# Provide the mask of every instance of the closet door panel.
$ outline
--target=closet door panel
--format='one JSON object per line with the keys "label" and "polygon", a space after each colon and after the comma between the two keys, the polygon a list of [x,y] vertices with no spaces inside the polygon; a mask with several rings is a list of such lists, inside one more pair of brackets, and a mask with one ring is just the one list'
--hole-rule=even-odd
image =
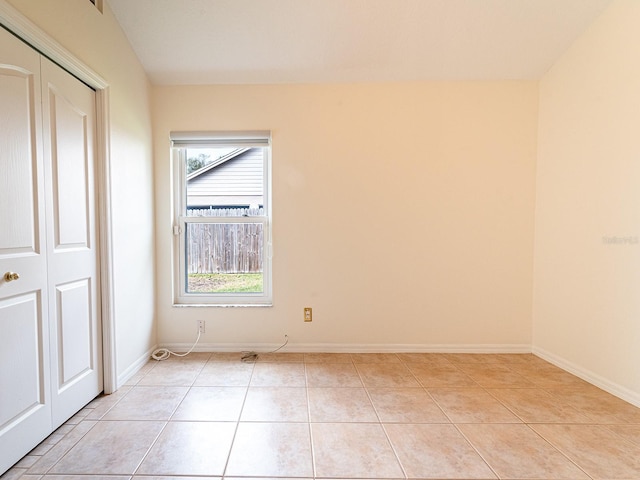
{"label": "closet door panel", "polygon": [[11,198],[11,208],[0,208],[0,225],[5,226],[0,234],[0,254],[8,255],[37,253],[39,247],[37,243],[38,223],[38,201],[36,187],[33,182],[33,176],[37,169],[37,156],[35,115],[37,111],[37,99],[34,87],[34,73],[13,65],[0,65],[0,90],[2,97],[2,110],[0,114],[0,129],[3,133],[0,137],[0,150],[3,154],[1,160],[4,175],[0,176],[0,191],[6,199],[2,203],[8,203]]}
{"label": "closet door panel", "polygon": [[59,367],[57,383],[60,389],[64,389],[81,379],[85,375],[90,375],[95,368],[93,361],[95,356],[91,339],[92,334],[91,299],[91,287],[89,278],[67,284],[56,286],[56,302],[58,310],[56,314],[58,321],[57,329],[58,333],[58,363]]}
{"label": "closet door panel", "polygon": [[93,135],[87,130],[93,127],[91,120],[87,117],[88,113],[81,110],[71,103],[70,99],[66,98],[57,85],[48,84],[48,99],[51,133],[50,131],[51,143],[50,155],[52,172],[53,204],[53,223],[55,244],[54,250],[81,248],[89,248],[89,211],[91,207],[91,200],[88,196],[87,176],[91,170],[91,159]]}
{"label": "closet door panel", "polygon": [[1,355],[3,367],[0,371],[0,385],[9,392],[14,392],[10,395],[3,395],[0,411],[0,430],[6,427],[16,420],[29,415],[33,411],[41,407],[45,402],[45,392],[43,388],[44,378],[48,373],[39,347],[42,342],[41,302],[37,292],[30,292],[12,297],[0,299],[0,338],[10,338],[15,347],[11,349],[12,355]]}
{"label": "closet door panel", "polygon": [[37,53],[0,27],[0,330],[0,473],[4,472],[49,434],[52,428],[50,381],[50,359],[47,300],[47,265],[45,227],[41,122],[40,59]]}
{"label": "closet door panel", "polygon": [[95,163],[95,92],[48,60],[42,57],[42,82],[45,172],[47,197],[52,199],[47,208],[48,228],[48,274],[52,373],[52,415],[54,428],[61,424],[99,394],[102,390],[101,322],[99,308],[98,256],[96,234],[94,167]]}

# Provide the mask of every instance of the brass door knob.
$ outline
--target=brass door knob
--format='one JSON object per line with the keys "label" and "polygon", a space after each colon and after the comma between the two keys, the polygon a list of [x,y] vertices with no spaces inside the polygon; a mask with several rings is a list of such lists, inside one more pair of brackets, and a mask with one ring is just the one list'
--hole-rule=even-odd
{"label": "brass door knob", "polygon": [[4,279],[6,282],[10,282],[16,280],[18,280],[20,277],[18,273],[14,272],[6,272],[4,275]]}

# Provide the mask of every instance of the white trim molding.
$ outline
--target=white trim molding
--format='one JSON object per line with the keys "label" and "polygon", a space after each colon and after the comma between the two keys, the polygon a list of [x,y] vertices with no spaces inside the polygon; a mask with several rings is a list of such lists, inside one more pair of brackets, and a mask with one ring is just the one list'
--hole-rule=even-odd
{"label": "white trim molding", "polygon": [[105,394],[113,393],[118,385],[116,374],[115,324],[113,298],[112,227],[111,221],[110,172],[110,106],[109,83],[82,62],[13,7],[5,0],[0,0],[0,24],[15,35],[96,91],[97,123],[97,142],[96,147],[97,157],[96,180],[98,185],[97,192],[98,206],[97,210],[101,277],[101,302],[103,349],[103,387]]}
{"label": "white trim molding", "polygon": [[534,346],[532,352],[537,356],[574,375],[630,403],[637,407],[640,407],[640,394],[607,379],[589,370],[579,366],[565,359],[543,349]]}
{"label": "white trim molding", "polygon": [[151,348],[137,359],[123,372],[118,376],[117,381],[118,388],[124,385],[136,374],[150,361],[152,353],[159,347],[156,345]]}
{"label": "white trim molding", "polygon": [[[504,354],[509,353],[523,354],[531,352],[531,346],[527,344],[394,344],[370,344],[298,343],[289,343],[279,352],[286,353],[398,353],[498,353]],[[197,352],[230,352],[253,351],[260,353],[271,352],[283,344],[271,343],[241,344],[232,343],[206,344],[199,343],[192,351]],[[159,346],[177,352],[184,352],[189,350],[193,344],[181,343],[164,343]]]}

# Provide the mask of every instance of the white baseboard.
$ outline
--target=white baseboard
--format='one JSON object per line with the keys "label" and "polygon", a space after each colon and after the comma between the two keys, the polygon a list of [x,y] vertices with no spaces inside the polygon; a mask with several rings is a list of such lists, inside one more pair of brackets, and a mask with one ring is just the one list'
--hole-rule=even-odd
{"label": "white baseboard", "polygon": [[591,371],[581,367],[563,358],[537,347],[532,347],[532,353],[549,362],[610,393],[628,402],[637,407],[640,407],[640,394],[607,379]]}
{"label": "white baseboard", "polygon": [[120,388],[123,385],[141,369],[149,360],[153,351],[154,351],[159,347],[154,346],[142,355],[120,375],[118,375],[117,380],[116,390]]}
{"label": "white baseboard", "polygon": [[[422,353],[531,353],[531,346],[527,344],[401,344],[345,344],[323,343],[289,343],[280,352],[303,353],[399,353],[415,352]],[[250,344],[220,343],[200,343],[192,350],[198,352],[238,352],[245,351],[266,352],[271,351],[281,346],[281,344],[261,343]],[[159,346],[177,352],[186,352],[193,344],[178,343],[166,343]]]}

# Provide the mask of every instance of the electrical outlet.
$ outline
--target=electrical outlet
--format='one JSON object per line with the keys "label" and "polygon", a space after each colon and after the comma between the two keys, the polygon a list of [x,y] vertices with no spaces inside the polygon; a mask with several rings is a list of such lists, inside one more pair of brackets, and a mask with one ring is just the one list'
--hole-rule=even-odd
{"label": "electrical outlet", "polygon": [[198,320],[198,327],[200,335],[205,333],[205,320]]}
{"label": "electrical outlet", "polygon": [[305,307],[304,310],[304,322],[312,322],[312,308],[310,307]]}

